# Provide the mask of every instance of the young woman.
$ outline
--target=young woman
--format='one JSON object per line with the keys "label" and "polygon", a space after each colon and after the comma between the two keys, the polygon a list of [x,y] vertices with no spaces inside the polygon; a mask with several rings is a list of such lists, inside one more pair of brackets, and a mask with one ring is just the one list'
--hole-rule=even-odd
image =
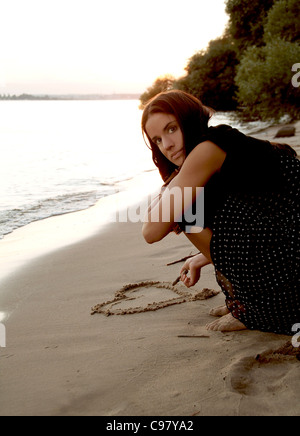
{"label": "young woman", "polygon": [[[199,280],[202,267],[211,263],[215,266],[216,278],[225,296],[226,306],[215,309],[210,314],[222,317],[207,326],[211,330],[231,331],[245,328],[291,335],[293,326],[300,321],[299,244],[299,182],[300,164],[293,149],[287,145],[275,144],[250,137],[226,125],[207,127],[212,111],[191,95],[180,91],[168,91],[153,98],[145,107],[142,119],[142,129],[145,139],[152,151],[152,157],[165,183],[161,196],[150,208],[143,227],[144,238],[149,243],[158,242],[179,226],[201,253],[185,263],[181,271],[181,279],[187,287],[193,286]],[[204,187],[204,222],[199,226],[197,220],[191,228],[185,220],[186,211],[198,201],[200,187]],[[184,200],[186,190],[190,192],[191,203],[186,205]]]}

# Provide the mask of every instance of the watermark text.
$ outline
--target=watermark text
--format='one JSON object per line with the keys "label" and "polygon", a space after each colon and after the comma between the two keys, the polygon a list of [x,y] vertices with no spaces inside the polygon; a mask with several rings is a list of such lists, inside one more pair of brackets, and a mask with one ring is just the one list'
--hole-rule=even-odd
{"label": "watermark text", "polygon": [[300,63],[295,63],[292,67],[292,72],[296,72],[296,73],[292,78],[292,85],[296,88],[300,87]]}
{"label": "watermark text", "polygon": [[[161,198],[154,194],[147,197],[149,198],[141,204],[130,206],[123,210],[118,210],[112,219],[115,222],[126,222],[137,223],[149,222],[153,223],[160,222],[170,222],[173,220],[177,223],[184,223],[187,229],[193,227],[200,228],[204,228],[204,188],[198,188],[186,187],[182,189],[178,187],[164,190],[163,199],[160,203]],[[187,230],[187,234],[191,231]]]}
{"label": "watermark text", "polygon": [[295,348],[299,348],[300,346],[300,323],[293,325],[292,329],[293,330],[291,331],[296,333],[292,338],[292,344]]}
{"label": "watermark text", "polygon": [[3,323],[0,323],[0,348],[2,347],[6,347],[6,329]]}

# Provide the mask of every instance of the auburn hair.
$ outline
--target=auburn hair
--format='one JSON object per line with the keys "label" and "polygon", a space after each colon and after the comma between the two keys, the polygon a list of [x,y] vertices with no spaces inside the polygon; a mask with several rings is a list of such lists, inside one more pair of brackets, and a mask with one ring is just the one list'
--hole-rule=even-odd
{"label": "auburn hair", "polygon": [[178,90],[173,90],[159,93],[147,103],[144,109],[141,122],[143,135],[146,143],[152,151],[152,158],[154,163],[158,168],[161,176],[165,183],[177,167],[162,154],[157,145],[153,143],[146,130],[146,124],[150,116],[157,113],[162,113],[174,115],[178,123],[183,135],[186,154],[187,155],[201,142],[201,138],[207,133],[209,120],[214,112],[211,108],[204,106],[200,100],[188,93]]}

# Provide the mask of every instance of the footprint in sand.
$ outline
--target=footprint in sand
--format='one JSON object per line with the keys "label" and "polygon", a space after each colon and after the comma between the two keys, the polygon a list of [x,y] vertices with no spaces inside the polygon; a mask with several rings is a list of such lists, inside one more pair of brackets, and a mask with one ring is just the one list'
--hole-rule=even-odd
{"label": "footprint in sand", "polygon": [[[278,409],[278,413],[287,415],[299,412],[300,372],[300,350],[294,347],[290,341],[276,350],[267,351],[255,357],[246,357],[242,358],[231,367],[226,379],[227,387],[229,391],[241,394],[244,399],[247,397],[253,401],[256,397],[257,405],[261,403],[261,409],[262,413]],[[286,402],[281,400],[286,398]]]}

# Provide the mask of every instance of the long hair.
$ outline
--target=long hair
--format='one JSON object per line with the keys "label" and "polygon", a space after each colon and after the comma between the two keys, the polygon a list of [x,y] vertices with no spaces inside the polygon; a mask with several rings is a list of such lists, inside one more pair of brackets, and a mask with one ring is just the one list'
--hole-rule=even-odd
{"label": "long hair", "polygon": [[184,143],[187,155],[201,142],[201,138],[208,131],[208,122],[215,111],[203,105],[200,100],[189,94],[183,91],[175,90],[171,90],[159,94],[148,102],[144,109],[141,122],[143,135],[146,143],[152,151],[152,158],[154,163],[158,168],[161,176],[165,183],[177,167],[164,156],[156,145],[151,140],[146,130],[146,124],[150,116],[156,113],[164,113],[174,115],[179,125],[183,135]]}

